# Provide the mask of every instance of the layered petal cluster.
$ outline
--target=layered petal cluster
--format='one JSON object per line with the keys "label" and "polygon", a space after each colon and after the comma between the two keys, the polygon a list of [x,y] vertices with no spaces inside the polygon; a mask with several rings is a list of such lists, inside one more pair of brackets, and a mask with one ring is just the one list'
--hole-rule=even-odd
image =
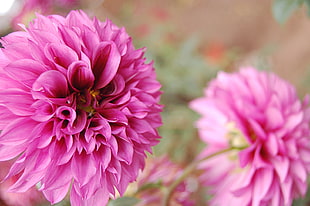
{"label": "layered petal cluster", "polygon": [[243,68],[239,72],[231,74],[221,72],[216,79],[211,82],[205,91],[205,96],[191,102],[190,106],[202,115],[197,124],[201,139],[207,143],[207,148],[201,153],[201,158],[218,151],[231,147],[243,148],[241,150],[237,150],[220,155],[200,164],[200,168],[204,170],[201,178],[205,185],[209,186],[213,196],[209,205],[222,205],[233,206],[237,205],[254,206],[277,206],[282,205],[287,206],[291,205],[293,199],[305,195],[307,188],[307,177],[310,167],[309,111],[307,98],[303,101],[299,101],[294,86],[272,73],[258,71],[253,68]]}
{"label": "layered petal cluster", "polygon": [[[139,176],[137,181],[138,187],[141,191],[139,193],[139,197],[140,201],[136,206],[156,206],[161,205],[164,195],[164,193],[161,187],[168,187],[183,173],[183,169],[176,164],[172,162],[165,156],[161,157],[146,160],[146,166],[143,172]],[[195,201],[191,197],[195,189],[192,185],[190,181],[185,180],[178,185],[174,191],[169,203],[169,205],[174,206],[195,206]]]}
{"label": "layered petal cluster", "polygon": [[71,186],[70,199],[72,205],[105,205],[109,198],[115,194],[115,187],[122,196],[128,184],[136,179],[140,169],[144,167],[146,152],[151,152],[151,147],[157,144],[160,138],[156,129],[161,125],[160,113],[163,107],[158,104],[161,92],[159,90],[161,86],[157,80],[152,63],[145,64],[144,49],[135,49],[130,38],[123,28],[119,28],[110,21],[101,22],[95,18],[91,20],[83,11],[72,11],[65,17],[56,15],[46,16],[39,16],[23,31],[12,33],[2,38],[1,42],[4,48],[0,48],[0,130],[0,160],[5,161],[18,156],[7,177],[20,174],[18,181],[9,190],[13,192],[23,192],[39,182],[46,198],[53,204],[62,200]]}
{"label": "layered petal cluster", "polygon": [[[35,187],[30,188],[27,192],[23,193],[11,193],[7,192],[8,188],[15,183],[18,178],[18,176],[14,176],[5,181],[4,183],[0,184],[0,205],[15,206],[33,206],[39,204],[41,204],[45,202],[42,193],[38,191]],[[6,178],[5,177],[10,168],[11,164],[11,162],[1,162],[0,165],[0,179]]]}

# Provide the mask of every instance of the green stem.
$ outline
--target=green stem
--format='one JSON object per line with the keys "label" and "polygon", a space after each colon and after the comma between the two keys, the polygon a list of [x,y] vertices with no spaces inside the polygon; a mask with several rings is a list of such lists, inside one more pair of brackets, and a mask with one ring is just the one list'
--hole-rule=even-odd
{"label": "green stem", "polygon": [[153,183],[149,183],[145,184],[138,188],[138,189],[134,194],[133,196],[136,197],[140,192],[150,189],[158,188],[162,188],[163,186],[162,182],[160,180],[159,182]]}
{"label": "green stem", "polygon": [[244,148],[242,148],[230,147],[216,152],[211,154],[200,160],[192,163],[185,168],[181,176],[180,176],[166,189],[162,203],[162,206],[169,206],[169,203],[172,195],[177,186],[183,182],[196,168],[198,165],[200,163],[204,161],[214,157],[221,154],[237,149],[239,150]]}

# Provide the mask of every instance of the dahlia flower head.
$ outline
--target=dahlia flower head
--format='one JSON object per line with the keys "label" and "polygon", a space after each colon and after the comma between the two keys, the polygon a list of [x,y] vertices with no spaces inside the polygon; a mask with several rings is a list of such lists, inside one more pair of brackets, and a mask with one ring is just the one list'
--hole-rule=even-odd
{"label": "dahlia flower head", "polygon": [[[10,186],[14,184],[18,178],[18,176],[14,176],[5,181],[4,183],[0,184],[0,205],[3,206],[4,203],[7,206],[33,206],[39,204],[45,203],[44,197],[43,197],[42,193],[35,188],[36,187],[31,187],[27,192],[23,193],[13,193],[7,192],[7,190]],[[0,162],[0,179],[4,179],[6,175],[9,170],[11,165],[11,161],[7,161],[5,162]]]}
{"label": "dahlia flower head", "polygon": [[[135,206],[156,206],[161,205],[162,200],[164,196],[164,193],[161,187],[168,187],[182,174],[183,170],[181,167],[174,163],[166,156],[160,157],[147,159],[145,169],[142,171],[137,180],[137,186],[139,193],[138,197],[141,201]],[[196,182],[185,180],[179,184],[173,192],[172,196],[170,200],[169,205],[174,206],[194,206],[195,202],[191,197],[195,189],[192,185]]]}
{"label": "dahlia flower head", "polygon": [[200,155],[201,159],[211,154],[230,147],[240,148],[233,151],[224,153],[203,162],[198,167],[203,170],[201,177],[203,184],[209,187],[212,198],[208,204],[213,205],[221,205],[234,206],[238,205],[253,206],[288,206],[292,204],[293,199],[305,195],[307,188],[307,177],[310,167],[309,117],[308,98],[300,101],[293,86],[273,73],[258,71],[251,67],[242,69],[238,72],[231,74],[220,72],[217,78],[211,82],[205,90],[205,95],[189,103],[192,108],[203,116],[196,123],[201,139],[208,145]]}
{"label": "dahlia flower head", "polygon": [[78,2],[80,0],[24,0],[22,1],[23,5],[23,9],[29,10],[33,10],[40,9],[44,11],[48,11],[51,10],[52,7],[70,7],[75,6]]}
{"label": "dahlia flower head", "polygon": [[146,152],[151,152],[151,147],[157,144],[160,138],[156,129],[161,125],[160,113],[163,107],[158,104],[161,92],[159,90],[161,86],[157,80],[152,62],[145,64],[144,49],[135,49],[130,38],[123,28],[119,28],[110,21],[100,22],[97,18],[91,19],[82,11],[72,11],[65,17],[56,15],[46,16],[38,15],[25,31],[15,32],[3,37],[1,41],[4,48],[0,48],[0,130],[0,160],[4,161],[17,157],[6,178],[20,173],[20,177],[9,192],[24,192],[37,183],[41,185],[40,189],[48,200],[53,204],[62,200],[71,187],[70,196],[71,205],[105,205],[109,198],[115,195],[115,187],[122,196],[129,182],[134,181],[145,163]]}

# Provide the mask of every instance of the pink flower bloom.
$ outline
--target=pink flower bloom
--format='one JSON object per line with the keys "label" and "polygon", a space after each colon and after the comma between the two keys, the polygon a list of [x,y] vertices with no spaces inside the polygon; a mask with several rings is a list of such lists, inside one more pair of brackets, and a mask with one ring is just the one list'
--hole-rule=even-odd
{"label": "pink flower bloom", "polygon": [[201,139],[209,145],[201,155],[201,159],[207,155],[232,146],[245,148],[240,151],[234,151],[220,155],[214,158],[201,163],[200,168],[205,170],[201,177],[205,185],[212,187],[210,192],[214,195],[209,205],[222,205],[233,206],[238,205],[267,206],[291,205],[293,199],[305,195],[307,188],[307,177],[310,168],[309,119],[308,98],[301,102],[298,98],[294,87],[274,74],[258,71],[252,68],[246,68],[235,74],[220,73],[216,79],[212,81],[205,91],[205,96],[191,102],[191,107],[203,116],[197,123]]}
{"label": "pink flower bloom", "polygon": [[[9,206],[32,206],[41,203],[45,202],[44,201],[43,195],[38,191],[37,191],[35,187],[30,188],[27,192],[20,194],[22,193],[11,193],[7,192],[8,188],[15,183],[18,178],[18,176],[13,176],[3,183],[0,184],[0,198],[4,203],[2,204],[5,204]],[[0,162],[0,180],[4,179],[11,165],[11,162]],[[0,201],[0,205],[2,205],[1,203]]]}
{"label": "pink flower bloom", "polygon": [[18,15],[13,19],[12,23],[14,28],[18,30],[17,24],[21,22],[24,22],[26,17],[31,13],[38,12],[45,14],[52,13],[54,9],[58,7],[58,8],[65,9],[69,10],[78,5],[79,1],[80,0],[23,0],[22,3],[21,9]]}
{"label": "pink flower bloom", "polygon": [[[138,189],[148,185],[159,185],[155,187],[150,186],[150,188],[144,190],[139,193],[139,199],[141,199],[137,206],[156,206],[160,205],[164,195],[163,191],[159,186],[167,187],[171,185],[175,181],[179,175],[181,175],[183,170],[177,165],[173,163],[166,157],[158,157],[160,158],[149,159],[147,160],[145,169],[144,170],[139,177],[137,181],[138,185]],[[196,204],[191,198],[192,193],[191,188],[190,182],[183,181],[175,190],[170,201],[170,206],[192,206]]]}
{"label": "pink flower bloom", "polygon": [[160,85],[157,81],[152,63],[145,65],[144,49],[136,50],[125,30],[114,25],[111,21],[101,22],[95,18],[91,20],[83,11],[72,11],[66,18],[55,15],[45,17],[39,15],[24,31],[12,33],[1,39],[4,48],[0,49],[0,127],[2,131],[0,137],[0,160],[5,161],[18,156],[7,177],[23,172],[17,182],[9,190],[13,192],[23,192],[39,182],[43,185],[40,189],[52,204],[62,201],[71,185],[70,199],[73,206],[82,205],[105,205],[110,196],[114,196],[116,188],[122,196],[128,184],[136,179],[140,169],[144,167],[145,151],[151,152],[151,147],[157,144],[160,137],[156,129],[161,125],[160,113],[162,106],[158,104],[160,95]]}

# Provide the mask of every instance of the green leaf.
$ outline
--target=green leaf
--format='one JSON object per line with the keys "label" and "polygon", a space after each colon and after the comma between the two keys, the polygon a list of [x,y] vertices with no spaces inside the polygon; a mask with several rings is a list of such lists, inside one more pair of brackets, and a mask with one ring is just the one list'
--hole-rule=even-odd
{"label": "green leaf", "polygon": [[284,23],[292,14],[304,1],[305,0],[274,0],[272,7],[273,16],[274,16],[276,20],[280,23]]}
{"label": "green leaf", "polygon": [[109,206],[135,206],[140,200],[136,198],[132,197],[121,197],[123,198],[118,198],[114,200],[111,200],[108,205]]}

